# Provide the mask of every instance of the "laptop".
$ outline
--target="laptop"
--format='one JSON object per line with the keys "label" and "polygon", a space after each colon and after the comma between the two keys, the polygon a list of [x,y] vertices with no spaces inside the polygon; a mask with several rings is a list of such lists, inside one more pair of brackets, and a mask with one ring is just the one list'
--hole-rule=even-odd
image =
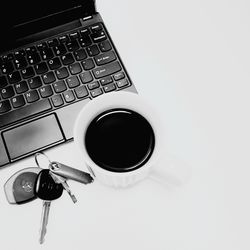
{"label": "laptop", "polygon": [[61,1],[57,0],[31,1],[24,0],[16,2],[9,0],[5,4],[1,4],[1,13],[8,13],[0,16],[0,22],[1,38],[0,45],[0,167],[7,166],[36,152],[73,140],[73,128],[76,117],[85,104],[100,96],[113,91],[126,91],[137,92],[127,72],[101,16],[97,11],[94,0],[75,0]]}

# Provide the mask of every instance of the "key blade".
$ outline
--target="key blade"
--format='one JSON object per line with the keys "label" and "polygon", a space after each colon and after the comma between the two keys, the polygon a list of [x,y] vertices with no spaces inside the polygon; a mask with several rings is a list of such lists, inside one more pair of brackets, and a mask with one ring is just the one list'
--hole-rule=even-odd
{"label": "key blade", "polygon": [[92,177],[90,174],[85,172],[68,166],[60,163],[58,162],[51,162],[50,166],[49,167],[51,171],[52,172],[57,175],[64,177],[64,178],[73,180],[81,183],[86,184],[92,183],[94,179]]}
{"label": "key blade", "polygon": [[53,179],[56,183],[58,183],[62,184],[63,188],[66,190],[73,202],[74,203],[78,202],[77,201],[76,197],[75,196],[70,189],[68,184],[67,183],[65,178],[56,174],[55,174],[52,172],[50,172],[51,175]]}
{"label": "key blade", "polygon": [[67,192],[71,198],[74,204],[75,203],[77,202],[77,200],[75,196],[71,191],[66,181],[62,183],[60,184],[62,184],[64,188]]}
{"label": "key blade", "polygon": [[43,204],[42,212],[41,223],[40,233],[39,242],[41,244],[43,244],[45,240],[45,236],[47,231],[47,226],[48,222],[49,214],[51,203],[50,201],[44,201]]}

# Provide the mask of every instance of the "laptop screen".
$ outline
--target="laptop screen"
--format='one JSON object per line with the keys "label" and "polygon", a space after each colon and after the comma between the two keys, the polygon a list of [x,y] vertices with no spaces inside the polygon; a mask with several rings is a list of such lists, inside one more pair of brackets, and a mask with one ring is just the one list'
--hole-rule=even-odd
{"label": "laptop screen", "polygon": [[19,1],[11,0],[7,0],[0,3],[0,28],[1,32],[0,47],[0,52],[10,48],[16,45],[16,42],[23,38],[42,31],[73,21],[96,12],[95,7],[95,0],[17,0]]}
{"label": "laptop screen", "polygon": [[[57,13],[63,12],[67,10],[76,8],[81,6],[82,1],[76,0],[65,1],[59,0],[45,0],[35,1],[24,0],[20,1],[15,1],[14,8],[18,10],[18,11],[13,12],[13,14],[9,15],[11,25],[16,25],[32,21],[33,20],[38,19]],[[11,9],[8,13],[12,13]]]}
{"label": "laptop screen", "polygon": [[69,0],[65,1],[59,0],[24,0],[14,1],[8,0],[6,0],[3,6],[2,2],[0,8],[2,13],[6,13],[8,15],[0,15],[0,24],[4,28],[11,27],[25,23],[48,16],[65,11],[79,7],[86,1],[82,0]]}

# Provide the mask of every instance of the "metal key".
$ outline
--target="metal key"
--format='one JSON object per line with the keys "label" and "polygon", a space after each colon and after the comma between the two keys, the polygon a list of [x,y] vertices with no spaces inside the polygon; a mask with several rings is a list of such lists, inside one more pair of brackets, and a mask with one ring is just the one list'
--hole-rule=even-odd
{"label": "metal key", "polygon": [[78,202],[77,201],[76,197],[75,196],[70,189],[68,184],[67,183],[67,179],[61,176],[57,175],[52,172],[50,172],[51,177],[52,177],[55,182],[62,185],[65,190],[66,190],[73,202],[74,203]]}
{"label": "metal key", "polygon": [[92,183],[94,179],[92,177],[90,174],[85,172],[68,166],[58,162],[54,161],[49,164],[49,168],[51,171],[53,173],[66,179],[68,179],[76,181],[81,183],[86,184]]}
{"label": "metal key", "polygon": [[43,204],[41,221],[40,236],[39,241],[41,245],[44,241],[46,232],[47,232],[47,228],[49,213],[52,199],[53,200],[57,199],[62,196],[63,191],[63,187],[61,184],[57,184],[54,180],[50,174],[50,170],[48,169],[43,169],[39,174],[36,181],[35,188],[35,193],[37,197],[43,200]]}
{"label": "metal key", "polygon": [[42,213],[41,218],[41,223],[39,237],[39,243],[42,244],[44,243],[45,237],[47,230],[47,226],[48,222],[49,214],[51,203],[51,201],[43,201]]}

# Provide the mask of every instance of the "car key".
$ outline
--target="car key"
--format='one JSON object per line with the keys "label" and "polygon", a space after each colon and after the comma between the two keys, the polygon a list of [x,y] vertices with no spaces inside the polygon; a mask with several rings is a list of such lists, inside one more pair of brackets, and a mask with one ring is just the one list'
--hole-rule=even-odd
{"label": "car key", "polygon": [[63,186],[60,184],[55,183],[53,179],[50,174],[50,170],[48,169],[43,169],[38,175],[36,180],[35,187],[35,195],[39,198],[43,200],[43,204],[41,221],[40,236],[39,241],[41,245],[44,242],[47,229],[48,220],[51,203],[52,200],[58,199],[62,195],[63,191]]}
{"label": "car key", "polygon": [[83,171],[70,167],[58,162],[54,161],[49,164],[49,168],[51,171],[53,173],[66,179],[70,179],[81,183],[86,184],[92,183],[94,179],[92,177],[90,174]]}
{"label": "car key", "polygon": [[10,177],[4,185],[4,189],[7,200],[10,204],[23,204],[31,201],[37,198],[34,191],[35,187],[35,183],[38,175],[42,170],[41,168],[35,167],[29,167],[31,168],[26,168],[19,171]]}
{"label": "car key", "polygon": [[77,201],[76,197],[75,196],[70,189],[68,183],[67,185],[66,179],[61,176],[59,176],[55,174],[52,172],[50,172],[51,176],[55,182],[62,185],[65,190],[66,190],[73,202],[74,203],[78,202]]}

